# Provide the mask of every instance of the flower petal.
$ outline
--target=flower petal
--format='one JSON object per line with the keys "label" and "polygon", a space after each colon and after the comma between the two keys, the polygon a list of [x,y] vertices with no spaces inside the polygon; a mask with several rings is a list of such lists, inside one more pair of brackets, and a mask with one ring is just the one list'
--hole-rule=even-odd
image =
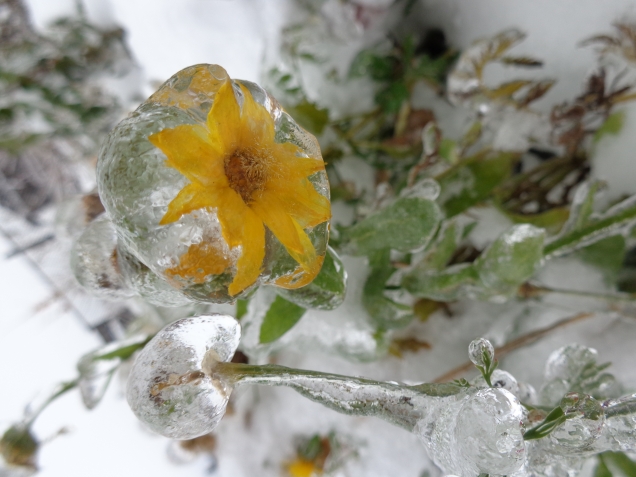
{"label": "flower petal", "polygon": [[244,95],[244,101],[242,105],[240,139],[242,147],[269,147],[274,140],[275,132],[275,127],[273,119],[265,107],[255,101],[250,91],[244,85],[239,85]]}
{"label": "flower petal", "polygon": [[176,221],[184,215],[196,210],[208,207],[217,207],[224,191],[230,187],[222,188],[205,187],[200,184],[195,182],[185,186],[170,203],[167,211],[158,224],[165,225]]}
{"label": "flower petal", "polygon": [[228,182],[224,172],[223,158],[219,149],[210,140],[207,129],[200,125],[181,125],[174,128],[163,130],[148,137],[150,142],[167,156],[167,165],[174,168],[193,182],[198,182],[207,186],[220,187],[227,186]]}
{"label": "flower petal", "polygon": [[262,197],[265,202],[272,202],[272,197],[280,199],[278,201],[283,207],[285,212],[297,221],[302,228],[312,227],[331,219],[331,213],[329,200],[317,192],[313,186],[307,179],[290,188],[289,184],[276,184],[276,186],[262,192]]}
{"label": "flower petal", "polygon": [[235,296],[256,282],[260,274],[265,254],[265,230],[261,219],[249,208],[245,207],[244,216],[235,218],[237,220],[241,219],[243,227],[241,240],[242,252],[237,262],[237,271],[232,282],[228,288],[228,291],[231,296]]}
{"label": "flower petal", "polygon": [[266,196],[261,194],[250,204],[250,208],[261,218],[264,223],[276,237],[285,247],[288,252],[306,271],[313,270],[316,257],[316,252],[309,238],[299,223],[287,214],[283,205],[280,200],[272,194]]}
{"label": "flower petal", "polygon": [[173,276],[177,275],[182,278],[191,280],[197,284],[204,283],[209,275],[217,275],[222,273],[227,269],[230,264],[229,258],[223,254],[222,250],[216,247],[211,243],[205,241],[198,244],[194,244],[189,247],[187,252],[179,258],[179,265],[175,267],[165,270],[166,274]]}
{"label": "flower petal", "polygon": [[241,128],[240,109],[235,96],[231,80],[228,79],[219,89],[217,92],[212,106],[207,117],[207,127],[209,131],[209,137],[212,142],[219,145],[224,157],[233,153],[239,145],[240,139],[239,135]]}

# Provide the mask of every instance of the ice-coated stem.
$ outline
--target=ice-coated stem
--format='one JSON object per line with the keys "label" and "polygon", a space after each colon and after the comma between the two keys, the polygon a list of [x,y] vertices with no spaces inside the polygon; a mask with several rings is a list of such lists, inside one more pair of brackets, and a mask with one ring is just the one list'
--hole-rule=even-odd
{"label": "ice-coated stem", "polygon": [[630,398],[626,398],[622,399],[620,403],[613,405],[608,406],[605,410],[605,414],[606,418],[610,418],[614,417],[632,415],[636,414],[636,395],[632,395]]}
{"label": "ice-coated stem", "polygon": [[440,398],[451,396],[460,392],[462,387],[452,384],[424,384],[412,386],[319,372],[295,369],[277,365],[253,365],[223,362],[216,365],[212,371],[215,377],[235,386],[246,384],[255,384],[291,387],[304,396],[338,412],[351,415],[378,417],[411,431],[431,406],[437,403]]}

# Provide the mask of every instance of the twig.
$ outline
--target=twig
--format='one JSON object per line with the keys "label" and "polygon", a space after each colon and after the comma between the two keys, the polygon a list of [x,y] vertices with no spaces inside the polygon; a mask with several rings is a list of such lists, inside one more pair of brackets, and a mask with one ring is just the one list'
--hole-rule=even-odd
{"label": "twig", "polygon": [[[495,349],[495,356],[499,359],[505,356],[515,350],[531,344],[552,332],[558,329],[590,317],[595,315],[592,313],[580,313],[555,323],[548,327],[536,330],[519,337],[500,347]],[[450,381],[458,377],[474,368],[474,364],[469,361],[461,365],[436,378],[432,383],[441,383]]]}

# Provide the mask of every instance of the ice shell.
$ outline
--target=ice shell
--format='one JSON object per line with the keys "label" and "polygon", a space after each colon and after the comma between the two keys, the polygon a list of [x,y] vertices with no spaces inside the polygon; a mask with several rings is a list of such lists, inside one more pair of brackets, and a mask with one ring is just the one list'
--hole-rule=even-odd
{"label": "ice shell", "polygon": [[586,347],[578,344],[571,344],[555,350],[549,357],[546,363],[544,375],[547,382],[557,379],[561,379],[569,381],[577,378],[585,367],[596,363],[598,355],[598,353],[595,349]]}
{"label": "ice shell", "polygon": [[565,422],[553,430],[549,437],[552,444],[562,452],[579,451],[582,449],[589,448],[600,435],[604,426],[605,418],[603,411],[599,402],[590,396],[578,393],[567,393],[561,401],[560,406],[568,418]]}
{"label": "ice shell", "polygon": [[494,362],[494,348],[492,344],[487,339],[483,338],[479,338],[472,341],[469,346],[469,357],[471,361],[474,365],[484,367],[485,365],[485,357],[489,358],[490,362]]}
{"label": "ice shell", "polygon": [[[498,369],[497,369],[492,372],[490,379],[493,388],[505,389],[521,400],[519,393],[519,384],[514,376],[508,372]],[[482,376],[478,376],[473,382],[474,385],[480,387],[489,387]]]}
{"label": "ice shell", "polygon": [[482,473],[508,475],[518,470],[524,463],[526,456],[526,449],[522,433],[522,422],[524,418],[524,410],[516,397],[504,389],[487,388],[478,391],[466,400],[459,412],[454,431],[454,438],[457,446],[453,451],[458,453],[465,462],[464,473],[470,475],[465,471],[472,467],[475,475]]}
{"label": "ice shell", "polygon": [[77,240],[71,252],[71,266],[76,279],[81,285],[92,293],[104,298],[120,298],[132,296],[134,292],[127,287],[118,266],[116,249],[117,239],[115,229],[106,215],[102,215],[91,222]]}
{"label": "ice shell", "polygon": [[[607,443],[602,450],[608,450],[628,452],[632,452],[636,451],[636,414],[625,414],[612,416],[607,418],[603,432],[603,440]],[[602,405],[608,411],[614,407],[636,402],[636,394],[616,399],[607,401]]]}
{"label": "ice shell", "polygon": [[[163,130],[185,125],[199,125],[207,128],[206,119],[221,85],[230,79],[221,66],[201,64],[186,68],[173,76],[154,94],[111,132],[100,152],[97,168],[98,190],[105,208],[116,228],[120,244],[152,272],[192,300],[209,303],[228,303],[246,295],[259,284],[266,284],[287,286],[305,273],[269,229],[265,234],[266,250],[261,273],[255,283],[240,294],[231,296],[227,290],[236,273],[237,262],[242,253],[241,245],[227,243],[217,216],[217,207],[201,208],[182,215],[177,221],[160,225],[169,205],[188,183],[188,179],[174,168],[166,166],[166,154],[149,142],[148,137]],[[276,143],[294,143],[305,155],[322,163],[320,148],[315,138],[296,123],[265,90],[251,82],[233,81],[234,91],[240,105],[243,101],[243,93],[239,85],[245,87],[256,101],[266,109],[274,121]],[[200,246],[197,258],[218,264],[217,269],[203,276],[181,275],[169,272],[175,269],[191,246]],[[327,221],[306,230],[318,256],[325,254],[330,226]],[[329,188],[326,173],[320,170],[308,178],[318,193],[329,198]]]}
{"label": "ice shell", "polygon": [[191,439],[211,432],[223,417],[232,389],[228,383],[212,379],[202,370],[204,359],[228,362],[232,357],[240,340],[240,325],[230,316],[212,314],[183,319],[170,324],[158,333],[143,349],[133,365],[127,384],[127,400],[135,415],[155,432],[174,439]]}

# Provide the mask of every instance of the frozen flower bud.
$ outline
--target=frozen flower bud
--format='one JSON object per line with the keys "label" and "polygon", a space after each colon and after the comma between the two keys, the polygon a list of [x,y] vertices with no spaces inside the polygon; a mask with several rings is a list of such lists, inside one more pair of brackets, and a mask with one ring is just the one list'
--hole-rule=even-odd
{"label": "frozen flower bud", "polygon": [[494,360],[494,349],[493,345],[489,341],[484,338],[479,338],[471,342],[469,346],[469,357],[471,361],[476,366],[486,367],[486,360],[492,363]]}
{"label": "frozen flower bud", "polygon": [[212,314],[183,319],[170,324],[158,333],[144,348],[136,359],[129,376],[127,388],[127,400],[135,415],[155,432],[174,439],[191,439],[211,432],[223,417],[232,389],[230,384],[210,375],[216,363],[230,361],[238,345],[240,337],[240,325],[230,316]]}
{"label": "frozen flower bud", "polygon": [[28,427],[22,424],[16,424],[5,431],[0,440],[0,455],[4,462],[0,462],[0,476],[12,477],[33,475],[37,471],[36,462],[36,458],[39,448],[39,444]]}
{"label": "frozen flower bud", "polygon": [[551,433],[549,437],[552,443],[558,447],[562,452],[576,452],[583,448],[589,448],[592,443],[601,435],[605,421],[605,416],[600,403],[589,395],[578,393],[568,393],[562,398],[560,406],[568,420],[559,426]]}
{"label": "frozen flower bud", "polygon": [[526,450],[522,432],[522,423],[524,416],[524,410],[516,397],[506,390],[490,388],[480,390],[466,400],[458,414],[455,430],[456,451],[461,457],[464,462],[463,471],[473,471],[461,475],[477,475],[481,473],[504,475],[511,475],[522,466],[526,457]]}
{"label": "frozen flower bud", "polygon": [[231,79],[221,66],[201,64],[184,69],[171,78],[133,113],[112,131],[100,153],[97,170],[99,192],[104,206],[115,226],[120,245],[153,273],[191,300],[217,303],[232,302],[262,283],[293,290],[309,284],[318,274],[325,256],[331,215],[327,177],[319,146],[315,138],[296,124],[269,94],[254,83]]}

